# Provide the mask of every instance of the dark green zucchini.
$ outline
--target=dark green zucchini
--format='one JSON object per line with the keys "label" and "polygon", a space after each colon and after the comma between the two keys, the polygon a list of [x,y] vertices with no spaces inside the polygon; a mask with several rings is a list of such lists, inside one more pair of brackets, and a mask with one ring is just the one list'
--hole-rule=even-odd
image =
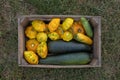
{"label": "dark green zucchini", "polygon": [[48,49],[49,53],[58,54],[66,53],[75,52],[87,52],[91,50],[91,46],[87,45],[88,44],[79,43],[75,41],[66,42],[62,40],[58,40],[56,41],[52,41],[48,42]]}
{"label": "dark green zucchini", "polygon": [[40,59],[39,64],[46,64],[59,65],[80,65],[78,64],[83,65],[88,63],[92,60],[91,59],[90,53],[82,52],[78,52],[80,53],[73,53],[65,54],[54,56],[48,56],[48,57],[44,59]]}

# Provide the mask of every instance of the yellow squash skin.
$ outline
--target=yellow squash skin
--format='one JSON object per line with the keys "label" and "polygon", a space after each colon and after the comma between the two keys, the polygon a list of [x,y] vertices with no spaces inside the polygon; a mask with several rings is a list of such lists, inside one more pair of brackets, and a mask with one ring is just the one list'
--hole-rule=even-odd
{"label": "yellow squash skin", "polygon": [[74,39],[80,42],[90,45],[92,45],[93,42],[92,39],[85,35],[81,33],[78,33],[74,35]]}
{"label": "yellow squash skin", "polygon": [[65,41],[69,41],[73,39],[73,36],[71,32],[67,31],[66,30],[62,36],[62,39]]}
{"label": "yellow squash skin", "polygon": [[49,21],[48,28],[50,32],[53,32],[59,27],[60,23],[60,18],[53,18],[50,22]]}
{"label": "yellow squash skin", "polygon": [[28,38],[32,39],[36,37],[37,33],[33,28],[32,26],[28,26],[25,31],[25,34]]}
{"label": "yellow squash skin", "polygon": [[61,26],[62,25],[60,25],[55,32],[57,32],[59,35],[60,40],[61,39],[64,32]]}
{"label": "yellow squash skin", "polygon": [[38,64],[38,56],[32,51],[24,51],[24,57],[26,61],[30,64]]}
{"label": "yellow squash skin", "polygon": [[37,50],[37,54],[42,58],[46,58],[48,53],[47,44],[46,42],[42,42],[38,45]]}
{"label": "yellow squash skin", "polygon": [[37,31],[39,32],[44,31],[46,30],[46,26],[44,22],[41,20],[33,20],[32,23],[33,28]]}
{"label": "yellow squash skin", "polygon": [[39,32],[36,37],[39,42],[46,42],[48,37],[47,38],[47,34],[43,32]]}
{"label": "yellow squash skin", "polygon": [[46,25],[46,28],[44,32],[47,34],[49,33],[48,26],[48,24],[44,24]]}
{"label": "yellow squash skin", "polygon": [[74,22],[71,28],[72,29],[72,33],[75,34],[80,33],[85,34],[84,28],[83,27],[81,23],[79,22]]}
{"label": "yellow squash skin", "polygon": [[39,42],[38,41],[34,39],[29,39],[31,40],[26,41],[26,47],[28,51],[32,51],[36,52],[37,47],[39,44]]}
{"label": "yellow squash skin", "polygon": [[60,37],[58,33],[56,32],[52,32],[48,34],[48,37],[52,40],[58,40]]}
{"label": "yellow squash skin", "polygon": [[75,20],[71,18],[67,18],[63,21],[62,26],[63,30],[65,31],[69,29],[72,25],[74,21]]}

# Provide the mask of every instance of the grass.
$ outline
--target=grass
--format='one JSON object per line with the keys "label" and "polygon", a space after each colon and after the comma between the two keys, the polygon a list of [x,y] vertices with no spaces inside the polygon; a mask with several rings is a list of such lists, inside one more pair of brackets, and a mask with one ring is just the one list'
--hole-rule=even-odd
{"label": "grass", "polygon": [[[0,3],[0,80],[120,80],[120,63],[119,58],[120,60],[120,53],[119,55],[120,50],[119,48],[120,38],[119,33],[120,35],[120,5],[119,7],[120,1],[118,0],[91,0],[64,0],[2,0]],[[68,15],[66,14],[81,15],[91,15],[95,16],[96,15],[100,15],[102,18],[102,67],[100,68],[93,68],[73,69],[50,69],[32,68],[28,68],[18,67],[17,58],[18,43],[17,36],[17,17],[20,15],[25,15],[30,14],[63,14]]]}

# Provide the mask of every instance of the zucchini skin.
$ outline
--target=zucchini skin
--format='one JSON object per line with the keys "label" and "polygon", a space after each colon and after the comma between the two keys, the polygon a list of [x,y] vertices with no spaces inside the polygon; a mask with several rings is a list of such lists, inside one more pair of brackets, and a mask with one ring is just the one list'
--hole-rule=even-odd
{"label": "zucchini skin", "polygon": [[66,42],[62,40],[58,40],[56,41],[52,41],[48,42],[48,49],[49,53],[56,54],[70,53],[73,52],[86,52],[91,51],[91,46],[90,46],[86,44],[80,43],[76,41],[74,41]]}
{"label": "zucchini skin", "polygon": [[81,17],[80,20],[80,21],[82,24],[84,28],[87,35],[92,38],[93,36],[93,32],[91,27],[88,21],[85,17]]}
{"label": "zucchini skin", "polygon": [[91,58],[90,53],[83,52],[79,52],[77,53],[72,53],[60,55],[54,56],[48,56],[48,57],[44,59],[40,59],[39,64],[45,64],[58,65],[83,65],[88,64],[91,60]]}

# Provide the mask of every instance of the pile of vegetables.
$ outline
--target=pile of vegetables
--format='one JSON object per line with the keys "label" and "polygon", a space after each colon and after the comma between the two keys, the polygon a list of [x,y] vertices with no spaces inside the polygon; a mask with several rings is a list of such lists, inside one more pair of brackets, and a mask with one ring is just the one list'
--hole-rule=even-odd
{"label": "pile of vegetables", "polygon": [[31,25],[26,27],[25,30],[25,34],[28,39],[27,40],[25,43],[26,45],[26,49],[24,52],[24,57],[26,61],[30,64],[54,64],[52,65],[58,64],[63,65],[67,65],[88,64],[91,60],[92,59],[91,57],[93,40],[93,31],[91,26],[87,18],[83,17],[79,18],[81,19],[77,21],[72,18],[69,17],[63,20],[63,21],[59,18],[54,18],[49,21],[49,23],[45,23],[45,21],[39,20],[33,20],[31,23]]}

